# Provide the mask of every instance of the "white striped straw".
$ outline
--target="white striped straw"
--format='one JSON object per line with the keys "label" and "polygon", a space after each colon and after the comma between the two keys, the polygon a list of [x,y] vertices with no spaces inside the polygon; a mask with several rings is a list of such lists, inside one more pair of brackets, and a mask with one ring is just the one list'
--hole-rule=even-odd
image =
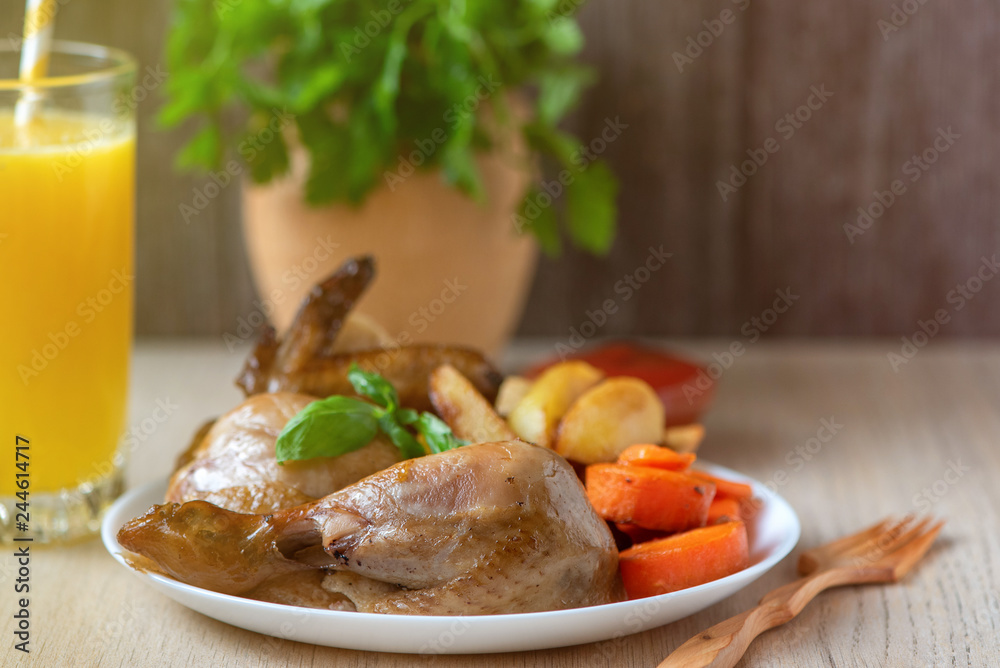
{"label": "white striped straw", "polygon": [[[29,83],[44,78],[47,73],[49,64],[53,29],[57,6],[56,0],[26,0],[26,9],[19,75],[21,81]],[[38,92],[28,89],[24,93],[15,106],[15,124],[22,127],[30,121],[35,113],[40,96]]]}

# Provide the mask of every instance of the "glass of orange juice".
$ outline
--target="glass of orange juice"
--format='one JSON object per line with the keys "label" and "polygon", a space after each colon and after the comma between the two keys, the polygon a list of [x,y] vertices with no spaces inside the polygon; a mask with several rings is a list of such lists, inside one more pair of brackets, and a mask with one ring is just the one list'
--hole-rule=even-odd
{"label": "glass of orange juice", "polygon": [[[125,426],[129,361],[132,338],[135,117],[134,98],[135,61],[125,53],[109,48],[70,42],[54,42],[47,77],[27,84],[17,80],[19,50],[0,45],[0,311],[3,315],[0,360],[0,538],[4,541],[56,542],[70,540],[96,533],[103,510],[121,491],[124,453],[118,447]],[[31,98],[33,112],[27,122],[15,123],[14,110],[20,100]]]}

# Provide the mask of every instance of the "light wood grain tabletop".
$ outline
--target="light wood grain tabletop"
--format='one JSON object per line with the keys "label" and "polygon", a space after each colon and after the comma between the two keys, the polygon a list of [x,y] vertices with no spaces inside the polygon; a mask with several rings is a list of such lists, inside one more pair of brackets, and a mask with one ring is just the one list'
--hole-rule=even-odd
{"label": "light wood grain tabletop", "polygon": [[[468,656],[412,656],[340,650],[270,638],[214,621],[157,594],[110,558],[98,541],[35,552],[32,561],[32,651],[28,658],[13,649],[13,555],[0,556],[0,610],[3,665],[56,666],[424,666],[431,667],[622,666],[651,667],[695,633],[755,604],[764,593],[794,578],[798,552],[856,530],[888,514],[925,510],[948,518],[948,525],[928,556],[902,584],[844,588],[820,595],[794,622],[765,634],[752,645],[741,666],[999,666],[1000,658],[1000,345],[983,343],[933,344],[894,371],[887,357],[901,343],[890,342],[754,343],[723,371],[716,400],[706,420],[707,436],[700,455],[772,484],[795,508],[804,527],[799,547],[776,568],[738,594],[691,617],[651,631],[601,643],[538,652]],[[129,472],[130,486],[165,477],[175,457],[201,421],[229,409],[240,399],[231,381],[245,351],[229,352],[221,340],[186,342],[140,342],[135,355],[130,423],[135,437]],[[730,347],[728,340],[674,345],[707,362]],[[507,360],[510,367],[553,351],[552,344],[537,342],[517,346]],[[835,433],[823,443],[818,439],[821,429]]]}

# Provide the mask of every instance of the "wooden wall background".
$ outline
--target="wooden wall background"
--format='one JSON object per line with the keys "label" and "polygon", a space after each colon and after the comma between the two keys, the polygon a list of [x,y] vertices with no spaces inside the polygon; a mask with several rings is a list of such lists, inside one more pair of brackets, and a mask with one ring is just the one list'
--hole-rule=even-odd
{"label": "wooden wall background", "polygon": [[[674,256],[606,325],[604,332],[661,335],[730,335],[773,302],[775,290],[788,287],[801,298],[768,332],[781,335],[904,335],[941,307],[953,311],[943,335],[1000,335],[1000,280],[990,282],[959,312],[946,300],[950,290],[974,275],[981,261],[1000,249],[1000,4],[990,1],[845,0],[841,2],[762,0],[701,0],[697,1],[591,0],[580,15],[589,39],[585,57],[600,70],[601,80],[570,124],[585,137],[596,137],[608,116],[630,126],[605,154],[622,180],[620,237],[609,258],[599,260],[570,252],[558,261],[543,261],[521,327],[522,334],[564,335],[613,292],[614,283],[642,263],[649,246],[662,246]],[[160,133],[151,122],[157,103],[155,92],[140,108],[140,163],[138,203],[138,329],[141,334],[196,335],[223,332],[249,310],[253,294],[239,230],[237,193],[231,188],[188,226],[177,210],[201,180],[172,172],[172,155],[182,135]],[[169,0],[69,0],[60,11],[58,35],[118,45],[137,54],[145,67],[160,64]],[[911,157],[932,146],[939,129],[951,128],[960,138],[862,235],[849,244],[843,226],[873,201],[873,190],[887,190]],[[736,194],[723,202],[715,184],[770,136],[780,141],[780,148]],[[804,103],[812,86],[823,86],[834,94],[790,139],[779,136],[774,123]],[[680,73],[672,56],[725,10],[733,12],[733,21]],[[884,39],[878,21],[890,21],[894,4],[917,10]],[[0,26],[19,26],[22,3],[3,2]]]}

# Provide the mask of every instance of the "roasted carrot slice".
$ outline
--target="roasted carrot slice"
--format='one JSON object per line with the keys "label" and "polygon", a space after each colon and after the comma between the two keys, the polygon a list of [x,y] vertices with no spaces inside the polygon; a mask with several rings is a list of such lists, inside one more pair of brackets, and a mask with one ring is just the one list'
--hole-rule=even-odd
{"label": "roasted carrot slice", "polygon": [[682,531],[705,525],[709,507],[715,495],[715,485],[682,473],[646,467],[611,464],[595,464],[587,467],[585,474],[585,484],[590,501],[601,517],[612,522],[635,525],[644,528],[671,532]]}
{"label": "roasted carrot slice", "polygon": [[749,565],[748,540],[745,525],[740,521],[696,529],[662,539],[641,543],[621,552],[619,563],[624,585],[630,600],[676,591],[715,580],[740,571]]}
{"label": "roasted carrot slice", "polygon": [[741,505],[739,500],[733,498],[726,497],[722,498],[715,498],[710,506],[707,519],[707,524],[710,525],[742,520]]}
{"label": "roasted carrot slice", "polygon": [[623,465],[642,466],[677,471],[686,471],[697,457],[692,453],[679,453],[667,447],[649,444],[637,444],[628,447],[619,455],[617,463]]}
{"label": "roasted carrot slice", "polygon": [[690,471],[690,475],[703,481],[713,483],[716,487],[716,495],[720,498],[750,499],[753,495],[753,491],[750,485],[717,477],[701,471]]}
{"label": "roasted carrot slice", "polygon": [[618,523],[614,525],[618,530],[627,535],[633,545],[651,540],[663,538],[668,535],[666,532],[643,528],[632,524]]}

